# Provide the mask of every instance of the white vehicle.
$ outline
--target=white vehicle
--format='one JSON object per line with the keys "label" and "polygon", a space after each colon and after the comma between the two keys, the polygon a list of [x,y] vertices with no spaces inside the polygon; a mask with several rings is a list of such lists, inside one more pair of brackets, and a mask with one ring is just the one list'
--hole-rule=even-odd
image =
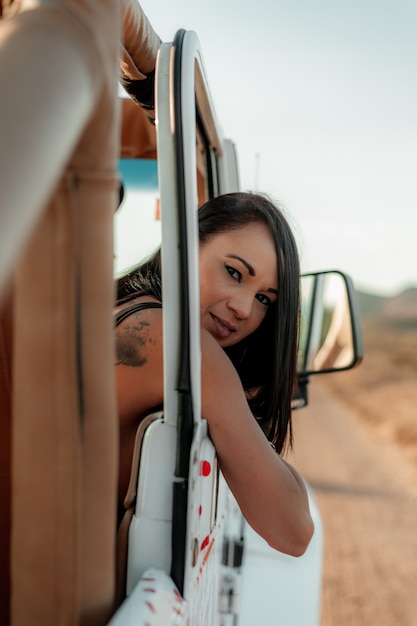
{"label": "white vehicle", "polygon": [[[211,196],[239,189],[237,157],[232,142],[224,139],[217,123],[206,80],[198,39],[193,32],[178,32],[174,41],[161,47],[157,70],[157,122],[158,162],[121,160],[120,167],[126,188],[126,203],[117,213],[118,249],[123,252],[123,243],[131,230],[132,210],[141,213],[150,233],[161,204],[164,284],[171,285],[164,297],[166,349],[165,397],[171,400],[165,403],[164,415],[152,422],[140,446],[140,468],[134,468],[131,502],[134,506],[127,542],[127,599],[111,624],[124,624],[128,614],[134,623],[145,623],[152,615],[142,588],[152,589],[152,606],[156,611],[163,610],[167,624],[240,624],[249,626],[261,617],[263,623],[318,625],[320,617],[322,531],[319,513],[311,496],[311,507],[315,525],[315,534],[305,555],[295,559],[272,549],[249,528],[216,467],[215,453],[199,411],[199,379],[193,376],[199,369],[198,269],[196,207]],[[304,277],[304,318],[299,360],[300,397],[293,400],[299,407],[306,403],[306,376],[325,367],[314,365],[325,348],[323,329],[329,329],[329,313],[342,305],[350,335],[345,346],[348,354],[337,367],[351,366],[355,360],[351,319],[346,299],[348,280],[337,272]],[[188,414],[189,424],[182,423],[177,407],[185,401],[191,404]],[[180,367],[187,369],[187,387],[177,392]],[[129,186],[135,190],[134,201],[129,205]],[[333,355],[326,368],[334,369],[337,357]],[[175,449],[183,462],[182,466],[175,466]],[[133,109],[132,101],[124,100],[125,109]],[[178,606],[178,590],[186,602]],[[183,333],[189,330],[191,339],[189,343]],[[169,597],[162,581],[172,590]],[[176,517],[178,509],[188,515]],[[137,193],[141,185],[144,193],[141,198]],[[178,621],[178,609],[184,620]],[[177,296],[185,293],[183,302]],[[154,196],[150,192],[153,180]]]}
{"label": "white vehicle", "polygon": [[[2,534],[2,624],[21,625],[84,624],[120,626],[251,626],[255,623],[319,626],[323,534],[319,512],[310,493],[315,532],[305,556],[293,558],[273,550],[248,527],[217,466],[216,453],[200,410],[198,245],[196,207],[210,197],[239,189],[238,163],[233,143],[222,136],[210,95],[198,39],[194,32],[179,31],[172,42],[161,45],[156,72],[156,124],[151,124],[145,112],[130,99],[121,98],[122,130],[119,156],[126,197],[115,219],[120,251],[130,193],[139,190],[137,212],[150,201],[151,218],[144,213],[139,220],[155,222],[154,211],[160,211],[164,286],[164,411],[144,419],[138,431],[124,519],[116,534],[114,493],[117,476],[115,459],[117,423],[111,365],[112,329],[108,314],[97,327],[97,309],[111,310],[111,282],[106,278],[113,254],[108,238],[111,213],[99,214],[106,183],[95,180],[92,189],[79,187],[85,196],[74,209],[74,195],[59,192],[52,209],[46,205],[60,174],[49,163],[62,148],[40,159],[47,182],[29,178],[29,166],[23,162],[18,184],[43,188],[44,216],[36,218],[29,191],[21,200],[15,184],[5,181],[6,197],[12,207],[23,206],[24,235],[15,230],[1,231],[2,242],[12,237],[11,253],[5,243],[1,337],[1,407],[14,438],[5,437],[3,460],[9,475],[1,485],[2,511],[9,511]],[[293,408],[305,406],[310,375],[349,368],[360,362],[362,351],[359,321],[351,279],[339,272],[322,272],[304,277],[299,362],[299,388]],[[12,274],[13,267],[14,307],[7,287]],[[70,131],[79,132],[80,125],[69,123]],[[9,154],[1,147],[2,165]],[[77,187],[79,179],[71,179],[68,186]],[[99,362],[103,370],[92,376]],[[88,212],[94,195],[95,210]],[[70,151],[71,141],[61,140]]]}

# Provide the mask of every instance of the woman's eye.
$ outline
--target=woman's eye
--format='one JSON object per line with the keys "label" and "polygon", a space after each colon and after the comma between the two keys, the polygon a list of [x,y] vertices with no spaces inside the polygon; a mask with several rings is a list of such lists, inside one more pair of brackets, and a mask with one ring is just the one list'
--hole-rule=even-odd
{"label": "woman's eye", "polygon": [[238,282],[241,282],[242,274],[236,269],[231,266],[226,264],[225,267],[225,268],[227,272],[232,278]]}
{"label": "woman's eye", "polygon": [[264,294],[257,294],[256,298],[257,298],[259,302],[265,306],[269,306],[271,303],[272,302],[270,298]]}

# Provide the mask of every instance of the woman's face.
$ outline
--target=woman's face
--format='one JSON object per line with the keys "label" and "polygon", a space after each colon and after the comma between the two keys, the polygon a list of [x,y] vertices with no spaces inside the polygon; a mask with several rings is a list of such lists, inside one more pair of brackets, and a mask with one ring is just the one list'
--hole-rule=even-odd
{"label": "woman's face", "polygon": [[253,222],[238,229],[214,235],[205,243],[200,245],[200,307],[202,327],[210,333],[222,347],[234,345],[253,332],[260,325],[272,303],[276,301],[278,285],[276,252],[274,242],[270,231],[266,225],[260,222]]}

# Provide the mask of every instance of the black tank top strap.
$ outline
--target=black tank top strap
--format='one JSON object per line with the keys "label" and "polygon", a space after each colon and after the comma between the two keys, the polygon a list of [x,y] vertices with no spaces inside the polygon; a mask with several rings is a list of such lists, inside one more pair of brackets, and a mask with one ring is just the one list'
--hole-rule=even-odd
{"label": "black tank top strap", "polygon": [[158,302],[154,302],[141,302],[131,305],[115,314],[114,319],[114,326],[116,327],[125,319],[132,314],[145,309],[162,308],[162,304]]}

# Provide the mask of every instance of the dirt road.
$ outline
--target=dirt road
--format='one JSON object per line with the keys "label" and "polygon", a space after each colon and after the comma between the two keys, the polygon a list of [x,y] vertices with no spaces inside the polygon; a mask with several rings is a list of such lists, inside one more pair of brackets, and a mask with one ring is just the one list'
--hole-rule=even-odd
{"label": "dirt road", "polygon": [[310,386],[310,405],[295,414],[295,447],[290,459],[312,486],[322,515],[325,537],[322,608],[322,626],[417,626],[417,471],[411,467],[398,451],[387,443],[376,441],[369,429],[357,419],[351,408],[341,402],[318,377]]}

